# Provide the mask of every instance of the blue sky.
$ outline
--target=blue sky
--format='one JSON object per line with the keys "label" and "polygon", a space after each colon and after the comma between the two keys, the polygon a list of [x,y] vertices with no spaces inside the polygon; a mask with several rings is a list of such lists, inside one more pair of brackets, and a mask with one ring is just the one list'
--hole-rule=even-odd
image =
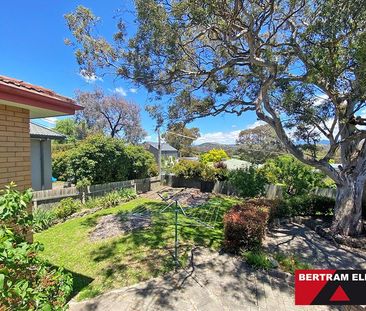
{"label": "blue sky", "polygon": [[[156,136],[154,132],[154,122],[144,110],[144,106],[150,103],[148,94],[142,87],[138,88],[129,82],[109,76],[105,76],[95,81],[87,81],[79,75],[79,70],[71,47],[64,45],[64,39],[71,36],[64,20],[63,15],[74,10],[78,4],[91,8],[95,15],[101,17],[101,24],[98,30],[108,38],[116,31],[114,17],[118,11],[132,10],[133,6],[131,0],[109,1],[79,1],[19,0],[17,1],[3,1],[0,13],[0,74],[16,78],[51,89],[65,96],[74,97],[75,90],[91,90],[96,86],[103,88],[107,92],[118,91],[129,100],[136,102],[141,107],[143,128],[149,133],[148,140],[155,140]],[[249,128],[258,123],[254,114],[249,112],[240,117],[227,114],[198,120],[190,124],[199,128],[202,136],[196,143],[209,142],[234,143],[237,135],[241,129]],[[121,13],[128,26],[133,27],[131,14]],[[47,122],[39,121],[52,128],[54,120],[52,119]]]}

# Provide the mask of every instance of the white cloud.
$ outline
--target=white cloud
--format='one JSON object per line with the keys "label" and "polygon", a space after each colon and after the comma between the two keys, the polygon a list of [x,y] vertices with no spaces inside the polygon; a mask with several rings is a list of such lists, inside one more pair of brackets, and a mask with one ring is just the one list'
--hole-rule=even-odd
{"label": "white cloud", "polygon": [[125,96],[123,97],[127,96],[127,91],[122,87],[116,87],[114,91],[122,96]]}
{"label": "white cloud", "polygon": [[135,88],[131,88],[128,90],[132,93],[137,93],[138,90]]}
{"label": "white cloud", "polygon": [[[193,143],[197,144],[200,144],[209,142],[213,143],[230,144],[235,144],[241,130],[232,130],[234,131],[225,132],[219,131],[221,132],[211,132],[203,134]],[[259,120],[245,127],[245,129],[252,129],[258,126],[265,124],[265,122],[263,121],[259,121]],[[238,127],[236,125],[232,125],[233,129],[234,128]]]}
{"label": "white cloud", "polygon": [[252,129],[259,126],[267,124],[265,122],[261,120],[258,120],[253,123],[247,126],[246,129]]}
{"label": "white cloud", "polygon": [[96,82],[97,81],[103,81],[103,79],[102,78],[97,76],[93,73],[91,74],[86,72],[86,70],[82,70],[79,72],[79,76],[83,78],[85,82],[89,83],[91,84]]}
{"label": "white cloud", "polygon": [[50,124],[55,125],[57,120],[57,118],[55,117],[47,117],[42,119],[44,120],[44,121]]}
{"label": "white cloud", "polygon": [[224,132],[214,132],[203,134],[195,141],[195,144],[200,144],[210,142],[226,144],[235,144],[236,139],[237,139],[240,132],[240,130],[234,130],[236,131]]}

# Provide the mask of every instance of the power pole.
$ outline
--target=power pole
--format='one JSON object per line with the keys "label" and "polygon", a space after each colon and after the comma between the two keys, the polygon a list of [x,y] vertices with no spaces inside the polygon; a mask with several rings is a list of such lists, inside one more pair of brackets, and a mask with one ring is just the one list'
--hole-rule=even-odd
{"label": "power pole", "polygon": [[161,169],[162,171],[161,162],[161,140],[160,131],[160,127],[157,128],[158,140],[158,170],[160,180],[161,178]]}

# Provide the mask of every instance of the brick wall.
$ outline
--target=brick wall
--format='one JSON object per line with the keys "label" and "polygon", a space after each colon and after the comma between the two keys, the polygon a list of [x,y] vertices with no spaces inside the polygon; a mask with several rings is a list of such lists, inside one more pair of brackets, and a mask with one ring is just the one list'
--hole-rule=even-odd
{"label": "brick wall", "polygon": [[31,187],[31,156],[30,145],[29,122],[29,111],[24,109],[0,104],[0,190],[7,184],[13,181],[18,185],[18,189],[21,190]]}

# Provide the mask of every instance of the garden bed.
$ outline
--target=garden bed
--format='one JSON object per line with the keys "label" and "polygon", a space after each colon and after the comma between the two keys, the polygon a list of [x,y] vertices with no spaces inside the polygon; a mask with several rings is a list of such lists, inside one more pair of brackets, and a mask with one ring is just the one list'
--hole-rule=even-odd
{"label": "garden bed", "polygon": [[95,229],[91,232],[89,236],[91,241],[96,241],[113,237],[121,235],[130,233],[131,231],[146,228],[151,226],[151,216],[148,212],[147,214],[131,214],[124,216],[118,215],[109,215],[103,216],[99,219]]}

